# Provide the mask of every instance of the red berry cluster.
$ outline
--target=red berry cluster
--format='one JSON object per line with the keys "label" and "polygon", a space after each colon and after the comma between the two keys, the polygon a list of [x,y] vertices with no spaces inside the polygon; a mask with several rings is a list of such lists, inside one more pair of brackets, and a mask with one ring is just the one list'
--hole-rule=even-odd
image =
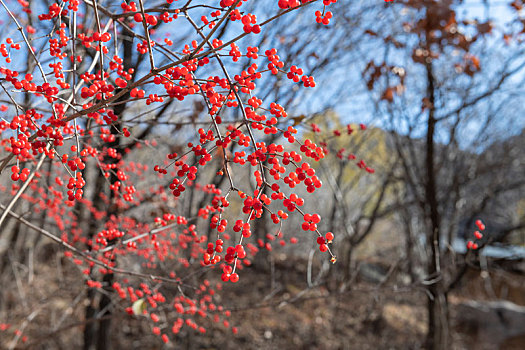
{"label": "red berry cluster", "polygon": [[[263,78],[274,79],[273,75],[285,76],[305,87],[315,87],[315,79],[291,62],[288,70],[274,47],[247,46],[240,40],[225,45],[220,39],[204,40],[219,25],[225,26],[228,21],[242,21],[244,34],[239,37],[260,33],[256,14],[242,11],[247,1],[221,0],[218,8],[212,8],[204,1],[196,1],[189,7],[140,12],[135,1],[124,2],[114,14],[98,11],[100,23],[91,29],[77,23],[76,31],[66,23],[86,15],[78,0],[51,3],[38,17],[42,21],[52,20],[57,26],[38,38],[20,36],[17,42],[10,38],[0,45],[0,52],[7,62],[26,44],[25,54],[40,40],[35,71],[0,68],[7,92],[13,89],[27,97],[28,104],[23,110],[15,103],[0,106],[5,115],[0,122],[0,145],[7,155],[0,164],[0,171],[9,165],[13,181],[32,179],[30,187],[36,195],[20,196],[46,211],[63,243],[91,248],[76,258],[69,249],[65,254],[88,275],[87,286],[91,288],[109,287],[94,279],[96,272],[126,274],[125,259],[119,260],[118,269],[115,259],[132,254],[139,256],[143,267],[152,271],[160,266],[176,266],[164,276],[146,279],[182,284],[178,272],[198,265],[222,269],[221,281],[238,282],[240,271],[260,249],[272,249],[271,242],[277,239],[282,246],[286,244],[283,231],[252,243],[252,224],[266,212],[277,226],[295,212],[304,217],[303,229],[317,234],[320,250],[335,259],[329,247],[334,235],[319,233],[320,214],[302,212],[306,200],[293,191],[302,183],[310,194],[322,185],[310,160],[317,161],[326,156],[326,147],[302,135],[290,122],[283,105],[265,99],[256,91]],[[143,283],[135,289],[136,281],[122,278],[112,286],[119,297],[133,303],[141,299],[153,310],[146,312],[154,324],[153,332],[167,342],[168,336],[160,324],[167,323],[164,310],[170,309],[178,315],[171,331],[176,334],[184,325],[205,332],[193,316],[209,317],[229,328],[226,311],[212,303],[218,288],[206,281],[197,288],[192,297],[180,296],[168,301],[158,290]],[[158,157],[153,168],[137,160],[135,154],[158,146],[155,140],[140,139],[140,133],[132,127],[150,122],[142,113],[148,104],[156,106],[171,99],[191,105],[199,99],[204,106],[190,123],[201,123],[204,115],[209,126],[200,128],[183,142],[174,141],[166,158]],[[191,16],[201,17],[202,23],[195,25],[194,38],[158,39],[153,30],[176,25],[177,21],[188,21],[188,26],[197,23]],[[186,217],[170,213],[188,189],[202,193],[202,204]],[[309,0],[279,0],[273,8],[277,17],[290,14]],[[101,226],[95,236],[76,223],[79,207]],[[96,194],[84,173],[91,166],[102,174],[102,190]],[[131,56],[123,57],[121,42],[130,38],[122,34],[123,28],[139,38]],[[128,213],[145,204],[155,219],[139,219]],[[253,188],[232,173],[239,167],[248,168]],[[210,228],[217,236],[213,243],[195,220],[209,220]],[[38,22],[24,28],[33,34],[49,26]],[[151,70],[134,70],[148,55],[151,59]],[[221,176],[228,181],[224,189],[207,182]],[[51,164],[48,170],[37,169],[39,156]],[[153,62],[163,62],[157,56],[172,58],[170,63],[155,68]],[[268,64],[253,63],[263,51]],[[299,147],[295,151],[287,150],[286,141]],[[275,19],[264,12],[265,25]],[[19,183],[12,183],[11,192],[22,188]],[[332,16],[323,10],[321,23]],[[263,142],[267,135],[274,135],[274,142]],[[40,179],[49,175],[48,187]],[[128,65],[140,56],[134,68]],[[288,242],[296,244],[297,238],[291,237]],[[26,9],[30,3],[19,0]],[[323,2],[326,7],[334,0]]]}
{"label": "red berry cluster", "polygon": [[325,236],[320,236],[317,238],[317,242],[319,246],[319,250],[322,252],[326,252],[328,249],[328,245],[326,244],[332,243],[332,242],[334,238],[334,234],[331,232],[327,232]]}
{"label": "red berry cluster", "polygon": [[18,166],[15,166],[11,167],[11,169],[12,173],[11,178],[13,181],[21,180],[19,181],[25,182],[27,179],[30,173],[30,170],[27,168],[23,168],[21,173],[20,174],[20,169]]}
{"label": "red berry cluster", "polygon": [[[485,226],[483,222],[479,219],[475,221],[475,223],[478,229],[474,233],[474,238],[479,241],[483,238],[483,234],[479,231],[483,231],[485,230]],[[478,243],[470,239],[467,243],[467,249],[472,250],[477,250],[479,247]]]}
{"label": "red berry cluster", "polygon": [[243,24],[243,29],[245,33],[250,33],[259,34],[261,31],[261,27],[257,24],[257,19],[255,15],[251,14],[247,14],[247,15],[242,16],[241,21]]}
{"label": "red berry cluster", "polygon": [[315,14],[316,18],[316,22],[324,25],[328,25],[330,23],[330,19],[331,19],[333,15],[331,11],[327,11],[324,13],[323,13],[320,11],[316,11]]}

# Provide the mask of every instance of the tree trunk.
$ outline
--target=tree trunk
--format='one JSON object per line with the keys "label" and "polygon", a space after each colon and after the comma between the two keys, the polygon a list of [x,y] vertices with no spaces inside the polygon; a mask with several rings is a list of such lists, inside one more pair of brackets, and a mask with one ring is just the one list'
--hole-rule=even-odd
{"label": "tree trunk", "polygon": [[427,341],[427,348],[431,350],[446,350],[450,349],[449,320],[447,295],[444,290],[442,282],[437,282],[427,289],[433,296],[428,298],[428,311],[429,319]]}
{"label": "tree trunk", "polygon": [[[86,325],[84,332],[84,350],[92,349],[94,345],[96,350],[104,350],[111,349],[110,334],[112,317],[111,296],[113,293],[112,285],[114,278],[114,273],[106,273],[103,278],[103,286],[105,293],[101,295],[97,305],[95,299],[97,295],[89,290],[87,295],[89,302],[85,312],[86,320],[96,316],[103,318],[98,322],[92,322]],[[118,207],[113,203],[115,194],[111,189],[109,192],[109,204],[106,208],[99,195],[104,191],[106,185],[105,180],[102,176],[98,176],[97,179],[93,202],[97,209],[106,211],[106,217],[118,216]],[[111,134],[115,136],[115,140],[107,146],[122,151],[121,139],[122,125],[120,119],[126,109],[126,102],[130,97],[129,92],[118,99],[113,111],[119,118],[110,129]],[[137,67],[140,63],[140,56],[133,66],[132,58],[133,42],[125,39],[123,42],[124,57],[123,66],[126,71],[134,66]],[[104,158],[104,164],[114,164],[120,161],[109,156]],[[109,178],[109,182],[112,184],[118,180],[116,173],[118,169],[114,169]],[[124,30],[123,34],[132,37],[131,33]],[[94,236],[97,232],[91,231],[90,237]],[[111,245],[115,242],[109,241],[107,245]],[[116,264],[114,255],[111,260]]]}
{"label": "tree trunk", "polygon": [[428,219],[427,225],[429,228],[427,238],[427,245],[430,245],[427,267],[428,291],[428,323],[427,346],[429,350],[446,350],[450,348],[449,339],[449,329],[447,295],[446,295],[441,267],[440,242],[440,217],[438,205],[437,193],[434,140],[436,123],[435,112],[435,87],[433,74],[432,63],[428,62],[426,65],[427,81],[427,95],[430,103],[427,127],[425,164],[426,168],[426,178],[425,191],[426,199],[425,207]]}

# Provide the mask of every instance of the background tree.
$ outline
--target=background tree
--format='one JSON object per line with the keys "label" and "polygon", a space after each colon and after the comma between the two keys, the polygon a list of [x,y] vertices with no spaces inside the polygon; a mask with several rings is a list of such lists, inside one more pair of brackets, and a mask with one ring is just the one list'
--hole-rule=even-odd
{"label": "background tree", "polygon": [[[371,60],[363,72],[370,90],[377,92],[378,112],[387,117],[386,122],[392,132],[396,155],[400,161],[398,172],[403,178],[404,190],[400,193],[407,236],[412,238],[414,232],[425,232],[425,285],[428,291],[428,347],[435,349],[450,349],[450,329],[447,295],[458,280],[454,253],[451,249],[458,230],[476,247],[482,245],[471,235],[475,230],[474,221],[480,218],[481,209],[510,191],[523,191],[523,176],[507,178],[502,170],[515,168],[516,154],[509,152],[506,156],[490,157],[489,147],[500,139],[524,128],[521,121],[503,115],[511,115],[522,98],[506,92],[521,87],[524,63],[521,48],[510,47],[506,41],[511,34],[504,32],[489,17],[482,20],[461,20],[459,13],[462,2],[446,1],[408,1],[391,10],[404,16],[393,29],[393,33],[373,32],[369,34],[385,43],[383,60]],[[504,232],[520,226],[517,222],[506,222]],[[412,228],[414,216],[418,217],[417,227]],[[414,239],[408,238],[410,252]],[[493,233],[500,228],[489,225]],[[492,180],[482,180],[486,176]]]}

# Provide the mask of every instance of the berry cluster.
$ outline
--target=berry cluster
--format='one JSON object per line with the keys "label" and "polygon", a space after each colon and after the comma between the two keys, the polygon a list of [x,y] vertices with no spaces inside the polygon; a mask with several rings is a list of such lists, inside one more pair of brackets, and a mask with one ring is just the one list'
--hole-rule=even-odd
{"label": "berry cluster", "polygon": [[[485,230],[485,226],[483,222],[479,219],[475,221],[475,225],[477,226],[478,230],[477,230],[473,233],[475,240],[479,241],[483,238],[483,234],[479,231],[483,231]],[[469,240],[467,243],[467,249],[472,250],[476,250],[479,248],[479,244],[473,240]]]}
{"label": "berry cluster", "polygon": [[[0,44],[0,52],[8,65],[15,56],[34,58],[26,72],[14,65],[0,68],[0,72],[7,96],[0,108],[4,115],[0,121],[0,145],[6,155],[0,162],[0,171],[9,166],[13,183],[6,190],[14,193],[30,188],[36,195],[19,196],[41,210],[55,223],[58,239],[67,249],[64,255],[83,270],[89,288],[112,288],[127,305],[142,301],[151,311],[126,309],[136,316],[148,315],[154,326],[152,331],[166,341],[170,341],[163,326],[165,311],[170,310],[178,315],[171,328],[175,335],[184,326],[205,332],[194,316],[208,317],[229,327],[226,312],[214,304],[214,295],[219,288],[205,281],[190,297],[179,295],[170,301],[155,287],[142,283],[136,288],[139,278],[183,285],[182,270],[196,267],[220,269],[222,282],[239,282],[239,272],[260,249],[272,250],[271,241],[278,240],[280,245],[299,241],[280,232],[253,240],[252,233],[255,223],[266,212],[276,226],[295,214],[304,218],[303,229],[317,240],[320,252],[327,252],[335,263],[329,244],[333,241],[333,233],[320,234],[321,218],[319,214],[302,212],[306,200],[295,192],[299,186],[311,194],[323,186],[312,164],[326,157],[326,147],[302,135],[281,104],[263,97],[256,86],[287,78],[298,85],[293,88],[314,88],[316,83],[306,70],[279,56],[277,48],[265,44],[249,47],[240,38],[261,33],[267,25],[281,16],[291,16],[310,0],[276,0],[272,13],[263,13],[259,18],[269,19],[260,23],[256,14],[247,11],[246,1],[220,0],[218,9],[201,0],[187,7],[142,10],[136,1],[122,2],[119,8],[98,6],[87,13],[78,0],[68,0],[61,3],[51,1],[38,16],[39,21],[21,28],[17,38],[8,38]],[[173,144],[177,152],[140,135],[145,130],[164,131],[146,127],[152,120],[148,114],[174,101],[197,107],[193,115],[175,127],[202,125],[195,135],[185,135],[183,142],[174,137]],[[125,269],[126,255],[136,256],[143,269],[155,271],[160,265],[174,267],[161,277]],[[215,36],[229,21],[240,21],[243,30],[238,38],[226,44]],[[159,40],[155,32],[164,27],[176,37],[178,26],[183,21],[194,29],[193,36]],[[120,279],[111,284],[97,280],[97,273],[135,276]],[[181,215],[181,202],[203,197],[199,206]],[[324,9],[336,1],[324,1],[321,22],[328,25],[332,13]],[[93,27],[88,28],[74,19],[84,17],[95,12]],[[156,148],[167,155],[150,154],[145,161],[134,155]],[[128,213],[140,207],[153,214],[140,219]],[[234,172],[239,168],[247,169],[251,182],[238,178]],[[80,212],[88,214],[92,224],[79,226]],[[26,98],[23,109],[12,96],[13,90]],[[159,115],[168,125],[179,123],[165,117],[170,111]],[[86,173],[101,175],[94,185]],[[209,222],[204,233],[197,220]],[[20,0],[23,9],[29,11],[29,2]],[[264,63],[255,63],[262,51]],[[45,36],[32,35],[45,29]],[[168,56],[170,64],[159,65]],[[51,21],[56,26],[49,32]],[[41,167],[44,159],[49,166]]]}

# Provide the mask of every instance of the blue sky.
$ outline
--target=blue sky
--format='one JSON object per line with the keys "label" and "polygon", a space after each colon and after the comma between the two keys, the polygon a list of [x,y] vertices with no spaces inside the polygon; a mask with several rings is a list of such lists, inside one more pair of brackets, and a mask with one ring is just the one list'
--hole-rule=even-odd
{"label": "blue sky", "polygon": [[[508,26],[511,21],[516,19],[517,13],[508,5],[510,1],[489,1],[488,9],[482,0],[468,0],[456,9],[458,19],[476,19],[484,23],[488,18],[492,21],[494,26],[493,35],[487,38],[483,47],[490,56],[482,56],[483,79],[480,80],[480,91],[490,83],[490,78],[498,78],[497,73],[501,66],[499,60],[503,59],[512,54],[512,48],[504,48],[502,42],[502,34]],[[385,126],[383,116],[377,114],[373,100],[367,90],[361,88],[359,92],[350,96],[336,107],[336,111],[350,122],[363,122],[381,127]],[[494,132],[500,132],[503,137],[518,133],[525,125],[525,121],[519,110],[514,109],[520,103],[516,102],[516,106],[506,106],[502,113],[507,113],[505,122],[498,126],[499,130],[495,127]],[[399,56],[395,60],[402,66],[406,67],[409,72],[417,75],[418,67],[401,48],[398,53],[406,57],[404,61]],[[525,78],[525,74],[523,71],[508,81],[518,86]],[[389,15],[386,11],[378,23],[378,28],[382,28],[389,21]],[[382,47],[372,48],[375,52],[377,64],[382,60]],[[484,116],[480,116],[479,121],[473,120],[470,130],[477,129]],[[424,84],[425,80],[424,76],[412,80],[412,84],[420,82]],[[489,107],[480,103],[478,109],[480,114]],[[415,95],[412,104],[420,105],[417,99],[422,97]],[[362,72],[358,71],[351,75],[357,76]],[[496,98],[488,102],[489,104],[500,98]],[[454,69],[454,65],[450,63],[450,69]],[[446,63],[442,63],[443,67],[447,67]],[[355,91],[360,89],[354,86]],[[426,88],[422,85],[419,89]],[[516,117],[511,117],[510,113]],[[415,86],[411,85],[409,89]]]}

